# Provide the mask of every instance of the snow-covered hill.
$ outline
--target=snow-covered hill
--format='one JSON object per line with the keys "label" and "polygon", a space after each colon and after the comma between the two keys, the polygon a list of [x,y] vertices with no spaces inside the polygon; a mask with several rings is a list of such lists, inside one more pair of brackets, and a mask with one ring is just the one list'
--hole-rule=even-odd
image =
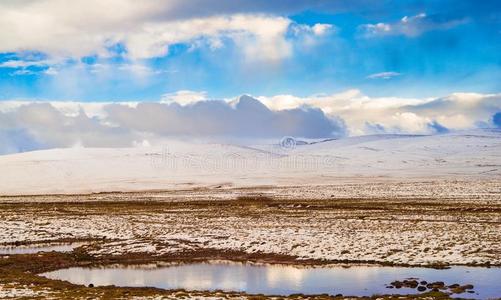
{"label": "snow-covered hill", "polygon": [[75,148],[47,150],[0,156],[0,195],[62,193],[82,193],[108,191],[124,191],[162,189],[178,189],[199,187],[327,184],[350,178],[367,178],[412,179],[435,178],[457,179],[501,178],[501,130],[476,130],[429,136],[397,135],[375,135],[323,141],[309,141],[290,146],[280,146],[277,141],[252,145],[241,145],[210,143],[192,143],[184,141],[167,141],[160,146],[129,148]]}

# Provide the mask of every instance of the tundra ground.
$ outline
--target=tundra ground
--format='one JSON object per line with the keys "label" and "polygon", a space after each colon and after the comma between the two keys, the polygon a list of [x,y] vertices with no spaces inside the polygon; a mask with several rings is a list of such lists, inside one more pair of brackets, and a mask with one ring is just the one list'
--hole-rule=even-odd
{"label": "tundra ground", "polygon": [[[405,184],[376,185],[372,188],[353,186],[351,192],[342,194],[336,186],[301,187],[282,189],[263,188],[218,190],[209,193],[203,190],[170,192],[114,193],[84,195],[5,197],[0,198],[0,247],[59,242],[80,241],[88,242],[69,253],[46,253],[19,255],[5,255],[0,257],[0,297],[80,298],[97,297],[174,297],[248,298],[252,296],[239,293],[168,291],[154,289],[100,288],[89,288],[43,278],[35,274],[64,267],[98,265],[115,263],[132,264],[160,261],[194,261],[220,259],[297,264],[374,264],[440,267],[455,265],[501,266],[501,202],[498,183],[487,182],[465,185],[459,196],[454,196],[462,182],[440,183],[414,182],[411,189]],[[448,297],[442,293],[429,293],[421,296],[435,298]],[[378,189],[387,193],[374,193]],[[318,195],[311,198],[306,195]]]}

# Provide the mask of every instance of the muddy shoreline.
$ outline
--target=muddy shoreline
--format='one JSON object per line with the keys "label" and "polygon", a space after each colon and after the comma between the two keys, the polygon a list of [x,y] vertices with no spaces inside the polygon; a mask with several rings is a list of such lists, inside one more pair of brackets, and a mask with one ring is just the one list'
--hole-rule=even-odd
{"label": "muddy shoreline", "polygon": [[[210,297],[256,299],[296,299],[300,298],[317,299],[344,299],[348,298],[359,299],[402,299],[402,295],[380,295],[372,297],[359,297],[347,295],[329,295],[325,294],[313,295],[296,294],[287,296],[279,295],[255,295],[242,292],[220,291],[195,291],[180,289],[164,289],[149,287],[118,287],[114,286],[92,287],[69,283],[65,281],[49,279],[39,275],[46,272],[73,267],[100,267],[117,265],[128,266],[169,263],[180,264],[221,260],[244,263],[248,262],[270,264],[281,264],[306,266],[335,265],[348,268],[360,264],[348,263],[336,263],[321,261],[299,261],[292,257],[271,254],[250,255],[246,253],[226,252],[206,250],[189,253],[181,253],[167,257],[153,257],[146,254],[137,254],[118,257],[102,257],[96,258],[89,256],[82,248],[78,248],[69,253],[48,252],[36,254],[28,254],[4,256],[0,259],[0,284],[14,282],[19,286],[36,285],[38,289],[50,290],[57,294],[56,298],[77,298],[91,297],[97,293],[105,299],[109,297],[121,297],[128,298],[134,296],[142,297],[156,296],[154,297],[171,296],[178,297],[186,295],[193,297]],[[412,295],[404,299],[450,299],[451,295],[441,291],[428,291],[420,294]]]}

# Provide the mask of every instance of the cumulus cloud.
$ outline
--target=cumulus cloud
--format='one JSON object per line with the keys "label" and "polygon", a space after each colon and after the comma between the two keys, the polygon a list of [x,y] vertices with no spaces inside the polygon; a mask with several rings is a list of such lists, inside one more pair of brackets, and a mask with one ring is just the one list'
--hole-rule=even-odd
{"label": "cumulus cloud", "polygon": [[[256,13],[239,13],[236,5],[223,7],[221,11],[207,14],[214,10],[205,3],[199,3],[203,10],[185,1],[167,0],[149,1],[117,0],[104,1],[92,0],[77,0],[69,2],[63,0],[13,1],[0,1],[0,52],[13,52],[22,53],[28,51],[40,52],[52,57],[65,57],[78,58],[91,55],[106,57],[115,55],[114,46],[118,44],[123,45],[126,53],[119,53],[131,59],[144,59],[163,56],[169,52],[169,46],[182,43],[194,46],[201,45],[208,45],[210,49],[218,49],[224,45],[223,41],[230,40],[239,47],[247,60],[278,61],[290,55],[292,50],[291,43],[287,34],[292,25],[300,25],[285,17]],[[317,24],[312,26],[305,25],[295,26],[314,35],[323,35],[331,26],[326,24]],[[33,65],[37,62],[10,61],[3,67],[25,67],[29,64]],[[45,59],[41,64],[49,64]],[[213,3],[215,7],[222,4]]]}
{"label": "cumulus cloud", "polygon": [[344,136],[344,123],[335,117],[328,118],[320,109],[306,107],[273,111],[254,98],[247,96],[242,96],[231,102],[216,100],[200,101],[186,105],[181,105],[177,103],[166,104],[158,103],[140,103],[135,107],[127,107],[119,104],[106,106],[107,120],[124,128],[129,128],[139,132],[149,132],[164,136],[168,135],[217,136],[227,136],[268,138],[289,135],[315,138],[319,137]]}
{"label": "cumulus cloud", "polygon": [[411,37],[419,36],[424,32],[435,30],[446,30],[468,22],[468,19],[463,18],[461,19],[452,19],[439,15],[428,16],[426,13],[420,13],[413,16],[405,16],[398,21],[393,23],[385,23],[365,24],[360,26],[360,29],[363,35],[370,37],[390,35],[403,35]]}
{"label": "cumulus cloud", "polygon": [[[30,103],[19,106],[7,112],[0,112],[0,130],[12,137],[14,133],[18,137],[20,137],[23,144],[22,148],[37,148],[70,147],[74,145],[81,144],[90,147],[121,147],[128,146],[132,137],[131,133],[127,130],[120,128],[105,125],[96,118],[88,117],[82,109],[81,109],[77,115],[71,116],[66,115],[49,103]],[[19,146],[15,139],[10,138],[11,144],[13,143]],[[0,152],[6,152],[3,146]],[[14,146],[7,146],[7,150]],[[21,132],[21,136],[16,134]]]}
{"label": "cumulus cloud", "polygon": [[334,25],[330,24],[322,23],[318,23],[311,26],[310,26],[302,24],[292,24],[290,28],[290,31],[296,35],[302,35],[310,33],[314,36],[323,36],[336,31],[337,29]]}
{"label": "cumulus cloud", "polygon": [[308,97],[298,97],[291,95],[278,95],[270,97],[258,97],[264,104],[273,109],[293,108],[307,105],[320,108],[325,114],[338,116],[344,120],[350,133],[354,135],[377,133],[382,131],[396,133],[432,133],[443,132],[447,129],[462,129],[475,128],[478,122],[484,122],[489,123],[493,114],[501,110],[501,94],[455,93],[446,97],[436,98],[426,98],[422,99],[416,98],[381,97],[374,98],[365,95],[358,90],[349,90],[342,93],[327,95],[315,95]]}
{"label": "cumulus cloud", "polygon": [[[152,103],[108,103],[104,104],[66,103],[33,103],[13,102],[0,105],[0,141],[9,140],[0,144],[0,153],[8,153],[26,150],[80,145],[86,147],[126,147],[143,144],[145,140],[154,140],[166,137],[221,137],[256,138],[279,138],[287,135],[312,138],[344,136],[346,131],[343,120],[332,116],[326,116],[319,108],[305,107],[272,111],[259,101],[249,96],[242,96],[233,101],[215,100],[207,100],[191,103],[183,101],[179,97],[194,97],[185,91],[167,97],[178,97],[177,101]],[[189,104],[182,105],[177,102]]]}
{"label": "cumulus cloud", "polygon": [[261,96],[256,98],[244,96],[231,100],[210,100],[206,92],[182,91],[167,94],[158,102],[89,103],[79,102],[32,102],[14,101],[0,102],[0,153],[8,153],[38,149],[79,145],[87,147],[126,147],[149,144],[167,137],[206,138],[279,138],[283,136],[318,138],[340,137],[349,135],[392,133],[436,134],[456,130],[490,126],[501,127],[501,94],[457,93],[438,98],[424,98],[370,97],[357,90],[349,90],[338,94],[299,97],[291,95]]}
{"label": "cumulus cloud", "polygon": [[315,24],[311,29],[315,35],[320,36],[321,36],[332,30],[333,30],[333,25],[329,24],[325,24],[317,23],[319,24]]}

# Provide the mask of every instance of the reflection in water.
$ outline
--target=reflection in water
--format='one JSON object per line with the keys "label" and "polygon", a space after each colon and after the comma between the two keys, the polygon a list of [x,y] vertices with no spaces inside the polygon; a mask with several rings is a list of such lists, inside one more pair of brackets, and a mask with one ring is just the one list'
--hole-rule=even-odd
{"label": "reflection in water", "polygon": [[155,268],[127,267],[119,266],[100,268],[70,268],[42,274],[48,278],[65,280],[78,284],[129,286],[139,287],[144,286],[155,287],[167,289],[208,290],[244,291],[251,294],[261,294],[288,295],[294,293],[315,294],[326,293],[359,296],[370,296],[376,294],[405,294],[418,293],[415,289],[408,288],[394,289],[387,289],[386,285],[395,280],[402,280],[408,278],[416,278],[429,281],[443,281],[447,284],[457,283],[462,284],[470,283],[475,286],[475,294],[467,294],[466,298],[493,298],[501,296],[501,286],[498,281],[501,276],[501,268],[459,267],[442,270],[423,268],[388,267],[368,266],[354,266],[349,268],[335,267],[299,267],[287,265],[263,265],[226,262],[203,263],[172,265]]}
{"label": "reflection in water", "polygon": [[305,273],[305,269],[297,268],[286,266],[275,265],[275,268],[266,268],[266,280],[268,285],[272,288],[277,288],[283,285],[284,281],[294,285],[294,287],[298,289],[301,287]]}
{"label": "reflection in water", "polygon": [[48,244],[28,245],[16,246],[14,247],[0,246],[0,255],[5,255],[28,254],[32,254],[42,252],[49,252],[53,251],[60,252],[70,252],[74,249],[78,247],[82,246],[86,244],[85,242],[74,242],[76,243],[56,244]]}

